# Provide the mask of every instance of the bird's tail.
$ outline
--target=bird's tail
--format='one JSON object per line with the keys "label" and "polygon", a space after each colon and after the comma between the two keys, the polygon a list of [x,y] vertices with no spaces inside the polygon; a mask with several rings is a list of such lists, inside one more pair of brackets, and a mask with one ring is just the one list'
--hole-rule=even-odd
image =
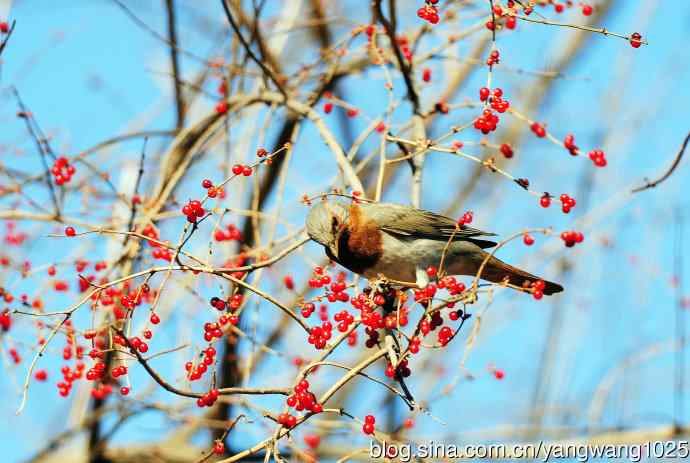
{"label": "bird's tail", "polygon": [[545,285],[543,292],[546,296],[563,291],[564,288],[559,284],[549,281],[507,264],[499,259],[492,256],[487,262],[482,271],[480,278],[495,283],[501,283],[506,281],[511,284],[516,286],[523,287],[523,285],[528,285],[538,280],[542,280]]}

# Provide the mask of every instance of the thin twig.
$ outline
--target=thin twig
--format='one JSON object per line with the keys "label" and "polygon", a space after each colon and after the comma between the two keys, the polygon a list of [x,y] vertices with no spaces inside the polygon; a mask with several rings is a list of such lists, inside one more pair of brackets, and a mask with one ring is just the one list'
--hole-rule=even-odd
{"label": "thin twig", "polygon": [[646,184],[640,187],[633,189],[631,193],[637,193],[649,189],[654,188],[664,181],[670,177],[680,163],[684,155],[687,146],[690,141],[690,131],[686,136],[682,145],[669,169],[666,172],[666,173],[656,180],[649,182],[651,181],[646,180]]}

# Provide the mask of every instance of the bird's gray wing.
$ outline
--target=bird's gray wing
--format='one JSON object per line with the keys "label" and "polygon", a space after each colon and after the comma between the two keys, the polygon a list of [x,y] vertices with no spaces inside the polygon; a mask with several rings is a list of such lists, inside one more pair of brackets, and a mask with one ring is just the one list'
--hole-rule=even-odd
{"label": "bird's gray wing", "polygon": [[453,236],[453,240],[468,240],[474,242],[483,248],[495,246],[496,242],[480,239],[486,236],[496,236],[496,234],[465,226],[456,229],[456,221],[442,215],[427,211],[397,204],[382,203],[361,204],[366,210],[367,215],[375,217],[380,229],[386,232],[400,237],[421,238],[446,241]]}

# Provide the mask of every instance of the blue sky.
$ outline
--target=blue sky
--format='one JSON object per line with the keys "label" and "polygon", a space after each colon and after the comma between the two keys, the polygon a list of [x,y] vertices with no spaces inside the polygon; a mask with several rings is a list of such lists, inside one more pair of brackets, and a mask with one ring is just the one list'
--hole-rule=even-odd
{"label": "blue sky", "polygon": [[[572,426],[579,431],[617,426],[636,427],[670,424],[674,417],[673,348],[678,293],[672,283],[678,214],[685,216],[685,237],[690,229],[687,194],[690,177],[686,159],[671,178],[657,189],[632,196],[625,192],[662,172],[669,164],[690,127],[689,49],[685,45],[690,27],[690,8],[681,2],[643,1],[617,2],[604,25],[623,34],[639,30],[651,44],[636,51],[619,38],[592,35],[563,78],[556,81],[539,114],[529,114],[560,138],[572,131],[583,148],[603,147],[610,165],[597,171],[585,157],[571,159],[563,149],[527,134],[518,154],[507,166],[517,177],[529,177],[535,190],[577,193],[582,203],[568,216],[538,207],[537,201],[508,181],[485,176],[476,192],[454,212],[474,209],[476,226],[507,236],[526,228],[552,226],[556,230],[583,229],[586,242],[567,252],[556,236],[539,240],[531,249],[517,243],[502,250],[500,256],[546,276],[558,275],[558,262],[564,257],[573,269],[562,280],[566,294],[541,303],[502,290],[483,316],[481,334],[465,366],[475,379],[462,381],[451,395],[434,403],[431,413],[446,426],[426,416],[417,417],[420,435],[447,436],[448,442],[498,440],[496,433],[473,438],[475,431],[527,424],[540,358],[552,322],[561,324],[554,361],[547,384],[548,407],[545,422],[551,426]],[[108,1],[30,1],[0,2],[0,14],[17,20],[17,28],[0,64],[0,163],[29,172],[41,168],[8,88],[15,86],[58,152],[72,154],[132,128],[168,129],[175,123],[169,86],[167,48]],[[77,415],[71,402],[58,398],[54,385],[61,364],[53,355],[42,361],[52,380],[32,386],[28,407],[20,417],[14,417],[25,364],[2,375],[0,389],[5,398],[1,406],[0,443],[8,461],[19,461]],[[305,126],[294,154],[281,217],[299,227],[306,209],[298,204],[302,193],[322,191],[336,170],[312,127]],[[521,22],[515,32],[497,36],[504,66],[529,71],[550,71],[558,54],[570,43],[572,31]],[[185,48],[205,57],[226,26],[214,1],[200,7],[194,2],[181,0],[180,36]],[[423,207],[443,211],[473,167],[469,162],[436,154],[428,156]],[[37,237],[23,253],[36,265],[72,260],[86,250],[103,258],[109,252],[96,237],[85,238],[78,246],[44,236],[55,228],[22,222],[21,227]],[[346,81],[340,91],[371,117],[385,111],[386,97],[372,82],[381,81],[383,73],[376,69]],[[115,444],[163,436],[170,424],[153,412],[131,422],[114,437]],[[120,144],[97,161],[112,174],[114,185],[127,185],[120,168],[137,162],[141,141]],[[537,78],[497,68],[493,78],[517,108]],[[157,351],[176,345],[185,333],[184,324],[201,326],[198,313],[180,309],[156,339]],[[271,381],[288,382],[293,372],[286,359],[273,359],[252,377],[256,385]],[[468,329],[443,355],[447,374],[437,379],[437,392],[458,373]],[[166,33],[162,2],[134,2],[131,9],[154,30]],[[357,415],[378,408],[382,397],[379,390],[364,385],[348,406]],[[453,69],[440,60],[431,63],[434,79],[421,93],[424,104],[429,105]],[[177,198],[198,192],[198,183],[216,162],[196,166]],[[22,281],[16,272],[5,272],[0,281],[18,291],[35,291],[37,280]],[[476,89],[486,81],[485,67],[478,68],[456,101],[476,97]],[[415,1],[400,2],[401,28],[417,24]],[[384,199],[405,203],[409,178],[405,173]],[[290,40],[281,59],[295,67],[308,59]],[[614,377],[600,416],[594,419],[593,397],[602,397],[604,379]],[[239,160],[252,155],[260,141],[251,139],[231,148]],[[280,289],[281,273],[269,271],[261,286],[289,299]],[[211,110],[215,102],[207,97],[189,114],[192,120]],[[261,436],[239,428],[236,447],[255,442]],[[272,315],[273,308],[260,304],[247,323]],[[50,309],[61,309],[76,296],[72,294],[50,300]],[[146,389],[147,377],[140,370],[131,374],[135,388]],[[505,379],[497,382],[486,369],[491,363],[506,371]],[[443,134],[457,119],[439,120],[431,135]],[[183,76],[192,76],[199,64],[182,57]],[[66,205],[71,214],[84,213],[77,194]],[[410,383],[413,390],[426,390],[429,380],[422,374]],[[218,286],[205,279],[197,290],[206,297]],[[151,169],[164,142],[151,140]],[[358,1],[343,2],[333,14],[355,10]],[[462,57],[473,48],[473,41],[450,50]],[[620,370],[625,359],[660,350]],[[41,188],[26,191],[40,202],[49,200]],[[398,122],[407,119],[409,108],[405,104],[395,113]],[[0,198],[0,211],[16,207],[12,201]],[[680,284],[690,289],[688,262]],[[685,423],[690,416],[687,399],[679,419]],[[305,249],[314,259],[322,252],[313,244]],[[334,376],[324,373],[317,385],[325,386]],[[159,392],[154,397],[167,403],[179,403]],[[161,364],[162,372],[178,375],[170,364]],[[178,234],[179,222],[169,227],[171,240]],[[353,123],[356,134],[367,124],[361,119]],[[583,18],[575,13],[563,20],[577,22]],[[96,217],[109,215],[110,211],[88,211]],[[295,335],[287,339],[295,346],[303,341]],[[396,95],[403,95],[402,82],[396,81]],[[277,401],[265,400],[261,404],[277,408]],[[459,113],[458,120],[468,120],[470,113]],[[301,256],[288,261],[303,266]],[[169,363],[179,366],[185,354]],[[258,324],[259,337],[269,330]],[[337,131],[336,118],[326,120]],[[192,245],[204,250],[203,239]],[[687,243],[680,253],[688,257]],[[277,31],[270,39],[281,41]],[[478,139],[471,134],[461,140]]]}

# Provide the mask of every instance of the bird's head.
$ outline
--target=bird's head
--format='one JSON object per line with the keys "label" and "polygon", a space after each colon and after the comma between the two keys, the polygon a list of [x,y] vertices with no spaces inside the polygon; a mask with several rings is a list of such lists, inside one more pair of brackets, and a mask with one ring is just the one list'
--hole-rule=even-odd
{"label": "bird's head", "polygon": [[337,243],[340,232],[343,230],[348,218],[349,211],[346,205],[336,201],[322,201],[311,208],[306,219],[306,230],[310,238],[328,248],[337,258],[338,254],[338,248]]}

